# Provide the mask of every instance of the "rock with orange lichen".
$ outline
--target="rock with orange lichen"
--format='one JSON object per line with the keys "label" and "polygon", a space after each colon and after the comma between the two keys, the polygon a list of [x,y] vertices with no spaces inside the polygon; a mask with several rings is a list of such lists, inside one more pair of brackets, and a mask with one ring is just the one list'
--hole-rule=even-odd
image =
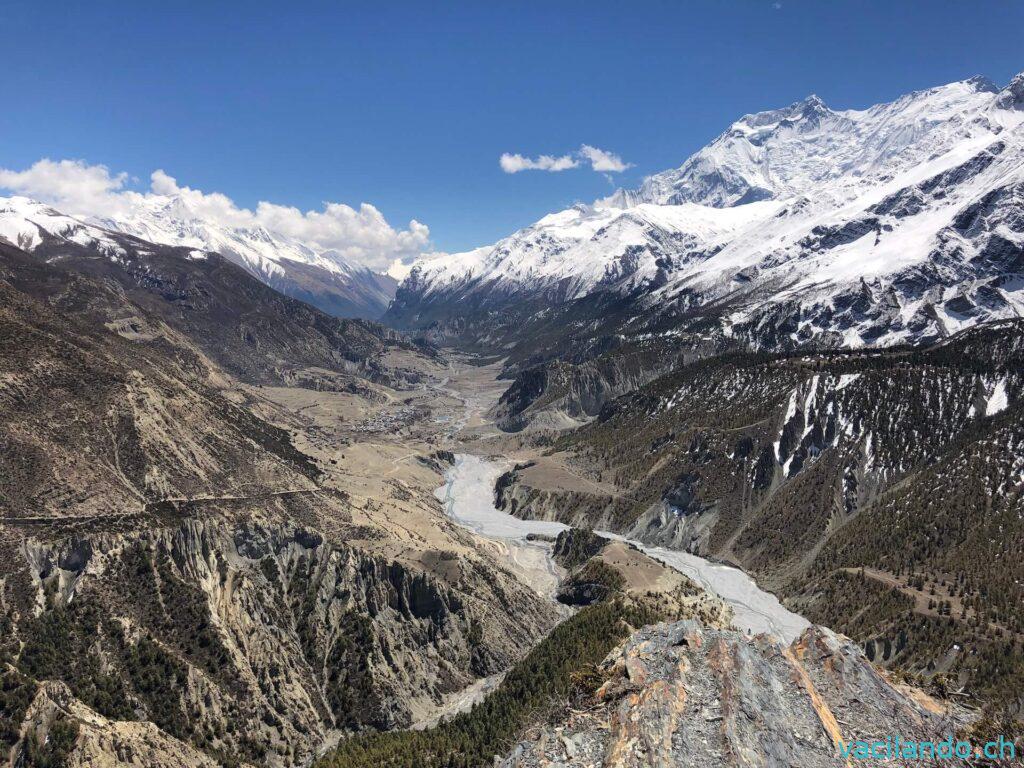
{"label": "rock with orange lichen", "polygon": [[[536,768],[562,766],[637,768],[748,766],[817,768],[845,765],[838,743],[898,736],[905,740],[940,740],[959,731],[971,718],[966,711],[892,683],[866,659],[857,644],[822,627],[811,627],[789,647],[766,636],[750,637],[735,631],[708,628],[692,620],[650,626],[636,633],[606,659],[601,668],[608,678],[589,700],[573,704],[559,723],[549,724],[518,745],[501,764],[503,768]],[[881,765],[883,761],[857,760],[856,765]]]}

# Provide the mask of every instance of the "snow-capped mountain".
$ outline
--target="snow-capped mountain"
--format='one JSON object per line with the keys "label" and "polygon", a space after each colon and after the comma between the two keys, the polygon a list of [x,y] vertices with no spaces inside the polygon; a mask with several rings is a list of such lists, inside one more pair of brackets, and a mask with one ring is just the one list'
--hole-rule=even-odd
{"label": "snow-capped mountain", "polygon": [[31,250],[39,244],[44,233],[54,237],[70,239],[81,245],[90,240],[101,249],[116,254],[117,244],[111,233],[121,233],[159,244],[189,247],[198,251],[217,252],[272,287],[337,316],[375,319],[384,312],[394,292],[395,280],[350,262],[335,251],[318,251],[298,241],[260,227],[227,227],[203,218],[180,195],[148,195],[139,199],[128,212],[109,217],[79,218],[65,215],[43,204],[19,196],[0,201],[0,236],[15,245]]}
{"label": "snow-capped mountain", "polygon": [[[48,299],[56,312],[72,303],[86,327],[103,328],[132,340],[161,345],[164,339],[193,347],[218,366],[243,381],[274,384],[302,382],[318,389],[349,388],[354,377],[398,384],[404,378],[378,359],[392,349],[410,346],[397,334],[365,319],[339,319],[275,290],[220,254],[208,250],[162,244],[98,226],[64,214],[44,204],[22,197],[0,198],[0,283],[13,281],[14,265],[38,262],[38,269],[27,269],[55,292]],[[93,287],[79,285],[79,277]],[[83,306],[82,297],[93,295]]]}
{"label": "snow-capped mountain", "polygon": [[978,77],[925,91],[912,93],[889,103],[862,110],[833,111],[815,94],[788,107],[744,116],[719,137],[686,161],[680,168],[649,176],[637,190],[617,192],[607,202],[623,207],[641,202],[669,205],[690,202],[717,207],[734,206],[763,199],[784,199],[809,192],[831,182],[841,182],[840,186],[857,187],[865,179],[898,172],[919,163],[923,156],[941,153],[965,139],[990,135],[994,126],[975,118],[988,109],[998,88],[985,78]]}
{"label": "snow-capped mountain", "polygon": [[[35,251],[46,242],[63,242],[91,248],[115,260],[123,256],[125,249],[120,243],[116,233],[88,223],[78,218],[66,215],[43,203],[21,196],[0,198],[0,239],[28,252]],[[194,251],[192,257],[201,258],[205,255],[200,251]]]}
{"label": "snow-capped mountain", "polygon": [[832,110],[815,96],[785,108],[746,116],[676,169],[648,177],[639,188],[548,216],[492,246],[419,263],[400,287],[386,318],[407,328],[447,325],[464,337],[508,343],[557,313],[564,333],[605,333],[611,307],[621,319],[614,331],[628,336],[686,329],[764,347],[790,347],[809,342],[831,345],[887,345],[942,337],[979,321],[1020,316],[1024,310],[1024,76],[1019,75],[1003,89],[979,77],[911,94],[864,110]]}

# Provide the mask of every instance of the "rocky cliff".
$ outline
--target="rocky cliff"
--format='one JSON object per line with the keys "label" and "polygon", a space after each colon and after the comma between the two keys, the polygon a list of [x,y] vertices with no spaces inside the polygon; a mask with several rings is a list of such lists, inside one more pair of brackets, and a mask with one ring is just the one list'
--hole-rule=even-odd
{"label": "rocky cliff", "polygon": [[671,369],[675,361],[694,356],[694,351],[674,352],[650,345],[621,348],[593,359],[544,361],[515,373],[511,385],[501,396],[492,413],[495,423],[504,430],[513,432],[528,428],[564,429],[578,426],[596,416],[606,402],[635,389]]}

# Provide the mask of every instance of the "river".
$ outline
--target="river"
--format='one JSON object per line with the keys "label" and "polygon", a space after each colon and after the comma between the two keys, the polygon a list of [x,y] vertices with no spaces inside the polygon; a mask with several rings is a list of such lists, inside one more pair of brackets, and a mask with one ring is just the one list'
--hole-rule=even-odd
{"label": "river", "polygon": [[[513,569],[541,594],[552,596],[561,572],[551,559],[550,545],[544,542],[527,540],[529,535],[555,536],[568,527],[561,523],[537,520],[521,520],[494,507],[494,489],[496,480],[505,469],[501,463],[470,454],[457,454],[455,464],[446,472],[444,485],[435,492],[447,513],[455,522],[495,542],[504,549]],[[628,542],[652,557],[689,577],[710,592],[716,594],[734,609],[734,626],[744,632],[771,634],[789,644],[810,624],[805,618],[786,609],[775,596],[759,588],[754,580],[741,570],[707,560],[685,552],[650,546],[611,533],[598,531],[603,536]]]}
{"label": "river", "polygon": [[494,542],[502,549],[510,567],[530,586],[542,595],[552,597],[564,572],[551,559],[551,545],[545,542],[527,540],[530,534],[554,537],[568,527],[558,522],[521,520],[494,507],[494,490],[496,481],[504,469],[500,463],[469,454],[456,454],[456,462],[445,474],[445,484],[435,492],[449,517],[462,526]]}

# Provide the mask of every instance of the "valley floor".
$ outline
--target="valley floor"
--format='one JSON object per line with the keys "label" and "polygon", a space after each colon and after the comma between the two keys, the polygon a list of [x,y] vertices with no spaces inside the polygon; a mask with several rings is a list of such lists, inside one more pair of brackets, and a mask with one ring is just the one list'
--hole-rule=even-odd
{"label": "valley floor", "polygon": [[[479,548],[498,552],[507,568],[537,592],[551,597],[565,572],[552,561],[550,540],[569,526],[554,521],[521,519],[494,507],[494,487],[501,473],[515,462],[530,463],[531,483],[538,479],[561,491],[606,492],[614,486],[602,484],[573,471],[558,455],[551,456],[527,436],[508,435],[497,430],[489,416],[507,382],[496,379],[501,365],[476,366],[471,358],[452,356],[441,382],[426,385],[419,393],[402,398],[391,396],[374,411],[360,413],[365,423],[394,425],[389,438],[411,450],[385,449],[378,442],[352,443],[340,453],[346,460],[345,473],[360,471],[352,467],[352,458],[371,451],[372,463],[393,461],[383,477],[409,480],[403,466],[419,452],[433,445],[454,453],[454,464],[445,472],[444,483],[435,492],[449,518],[476,534]],[[775,596],[760,589],[752,578],[738,569],[686,553],[629,541],[632,545],[694,581],[733,607],[735,627],[749,634],[769,633],[791,643],[811,623],[784,607]],[[410,425],[401,421],[410,408],[429,410],[430,417]],[[351,410],[334,411],[328,404],[323,410],[324,418],[349,416]],[[628,541],[615,533],[600,532],[603,537]],[[301,406],[305,415],[319,406],[311,403]]]}

